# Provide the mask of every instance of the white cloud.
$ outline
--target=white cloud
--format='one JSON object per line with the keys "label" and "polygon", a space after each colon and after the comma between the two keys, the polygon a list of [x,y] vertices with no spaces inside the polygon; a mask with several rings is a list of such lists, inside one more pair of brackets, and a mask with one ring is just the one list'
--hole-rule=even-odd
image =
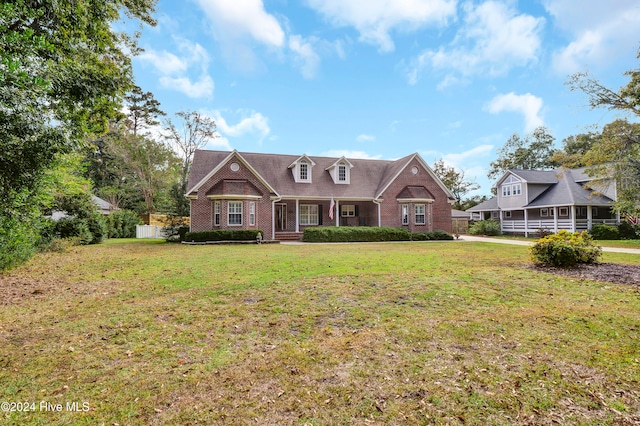
{"label": "white cloud", "polygon": [[[181,92],[192,98],[212,97],[214,90],[214,82],[208,73],[208,69],[210,60],[207,52],[200,44],[184,39],[174,39],[182,55],[178,56],[165,50],[159,52],[148,48],[138,59],[153,66],[155,70],[160,76],[159,81],[163,87]],[[198,74],[195,78],[189,74]],[[195,68],[197,72],[189,72]]]}
{"label": "white cloud", "polygon": [[449,47],[442,47],[437,50],[426,50],[413,59],[405,71],[409,84],[416,84],[424,69],[430,67],[437,71],[449,72],[438,88],[443,88],[459,81],[458,75],[466,77],[482,74],[493,76],[502,75],[515,66],[523,66],[536,61],[541,44],[540,33],[545,22],[544,18],[538,18],[525,14],[518,14],[516,9],[506,4],[495,1],[488,1],[478,5],[467,3],[463,6],[464,22]]}
{"label": "white cloud", "polygon": [[517,95],[511,91],[510,93],[497,95],[485,106],[485,110],[493,114],[497,114],[506,111],[521,113],[525,119],[525,132],[531,132],[536,128],[544,124],[540,114],[543,104],[543,100],[529,93],[522,95]]}
{"label": "white cloud", "polygon": [[175,90],[183,93],[191,98],[196,98],[209,97],[213,94],[214,88],[214,83],[209,75],[203,75],[198,81],[194,82],[187,77],[179,77],[175,78],[163,76],[159,80],[162,87]]}
{"label": "white cloud", "polygon": [[446,154],[442,156],[445,163],[455,167],[458,167],[466,161],[464,160],[475,159],[486,156],[492,152],[495,146],[488,144],[483,144],[461,153],[456,153]]}
{"label": "white cloud", "polygon": [[210,114],[215,121],[216,122],[219,133],[232,137],[241,137],[250,134],[257,134],[261,142],[270,132],[270,128],[268,123],[268,119],[258,112],[252,111],[248,115],[245,113],[240,113],[245,116],[239,120],[236,124],[229,124],[220,111],[214,109]]}
{"label": "white cloud", "polygon": [[289,47],[294,53],[296,58],[296,62],[301,71],[304,78],[310,79],[315,77],[320,62],[320,58],[312,45],[313,40],[307,40],[298,35],[292,35],[289,39]]}
{"label": "white cloud", "polygon": [[549,14],[553,16],[555,25],[564,33],[568,33],[573,39],[568,45],[554,52],[553,57],[554,69],[563,74],[581,71],[590,66],[606,66],[617,58],[635,51],[638,41],[638,29],[640,25],[640,4],[636,1],[619,1],[609,2],[598,0],[583,0],[577,8],[574,0],[547,0],[543,3]]}
{"label": "white cloud", "polygon": [[285,39],[285,34],[276,18],[272,15],[266,12],[262,0],[197,0],[197,2],[211,21],[213,28],[219,38],[240,38],[249,37],[267,46],[283,47]]}
{"label": "white cloud", "polygon": [[343,157],[355,159],[379,159],[383,157],[380,155],[373,156],[363,151],[351,150],[330,150],[324,152],[320,154],[321,156],[332,157]]}
{"label": "white cloud", "polygon": [[375,141],[375,136],[371,135],[363,134],[361,134],[357,136],[356,140],[359,142],[368,142]]}
{"label": "white cloud", "polygon": [[169,75],[183,73],[189,68],[186,60],[178,57],[172,53],[165,51],[158,52],[152,49],[147,49],[136,58],[150,64],[160,72],[166,75]]}
{"label": "white cloud", "polygon": [[389,52],[395,49],[394,43],[389,33],[393,30],[411,30],[430,24],[444,24],[450,19],[455,17],[457,0],[370,0],[366,2],[359,0],[308,0],[308,5],[323,16],[334,25],[342,27],[347,26],[354,27],[360,34],[360,41],[376,45],[381,52]]}

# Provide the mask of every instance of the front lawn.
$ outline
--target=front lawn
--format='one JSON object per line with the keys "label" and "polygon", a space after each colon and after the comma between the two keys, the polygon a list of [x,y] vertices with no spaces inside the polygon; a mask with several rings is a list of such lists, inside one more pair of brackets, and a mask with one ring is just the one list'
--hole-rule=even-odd
{"label": "front lawn", "polygon": [[[574,279],[529,269],[528,247],[463,241],[365,244],[194,246],[132,240],[75,248],[70,253],[41,255],[0,279],[0,402],[5,402],[0,423],[14,425],[103,424],[107,425],[272,424],[284,425],[539,424],[634,424],[640,422],[640,287]],[[639,256],[605,252],[602,261],[640,264]]]}

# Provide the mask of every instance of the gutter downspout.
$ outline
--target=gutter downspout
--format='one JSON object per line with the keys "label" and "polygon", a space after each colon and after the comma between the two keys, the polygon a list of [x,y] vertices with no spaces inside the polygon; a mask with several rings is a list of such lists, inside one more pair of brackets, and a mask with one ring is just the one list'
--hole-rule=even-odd
{"label": "gutter downspout", "polygon": [[281,201],[283,197],[277,197],[273,199],[272,200],[272,215],[271,224],[272,232],[271,237],[272,235],[272,240],[275,240],[275,222],[276,224],[275,218],[276,220],[275,213],[275,203]]}
{"label": "gutter downspout", "polygon": [[378,227],[381,227],[381,202],[375,199],[373,199],[372,202],[377,205],[377,211]]}

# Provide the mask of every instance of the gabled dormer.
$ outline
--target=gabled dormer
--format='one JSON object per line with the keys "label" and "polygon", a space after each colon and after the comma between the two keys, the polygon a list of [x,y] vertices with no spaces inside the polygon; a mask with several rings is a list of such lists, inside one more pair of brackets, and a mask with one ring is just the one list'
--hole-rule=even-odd
{"label": "gabled dormer", "polygon": [[316,165],[314,161],[309,158],[306,154],[304,154],[293,162],[288,168],[292,170],[293,178],[296,183],[312,183],[312,168]]}
{"label": "gabled dormer", "polygon": [[328,171],[333,180],[335,184],[350,184],[350,171],[353,166],[345,157],[342,157],[324,170]]}

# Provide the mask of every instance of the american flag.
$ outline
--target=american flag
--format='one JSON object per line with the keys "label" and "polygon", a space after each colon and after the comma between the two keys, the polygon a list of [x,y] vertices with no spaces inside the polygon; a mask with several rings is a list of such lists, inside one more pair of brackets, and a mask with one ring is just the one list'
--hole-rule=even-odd
{"label": "american flag", "polygon": [[332,221],[334,217],[334,213],[335,203],[333,197],[331,199],[329,210],[329,217]]}

